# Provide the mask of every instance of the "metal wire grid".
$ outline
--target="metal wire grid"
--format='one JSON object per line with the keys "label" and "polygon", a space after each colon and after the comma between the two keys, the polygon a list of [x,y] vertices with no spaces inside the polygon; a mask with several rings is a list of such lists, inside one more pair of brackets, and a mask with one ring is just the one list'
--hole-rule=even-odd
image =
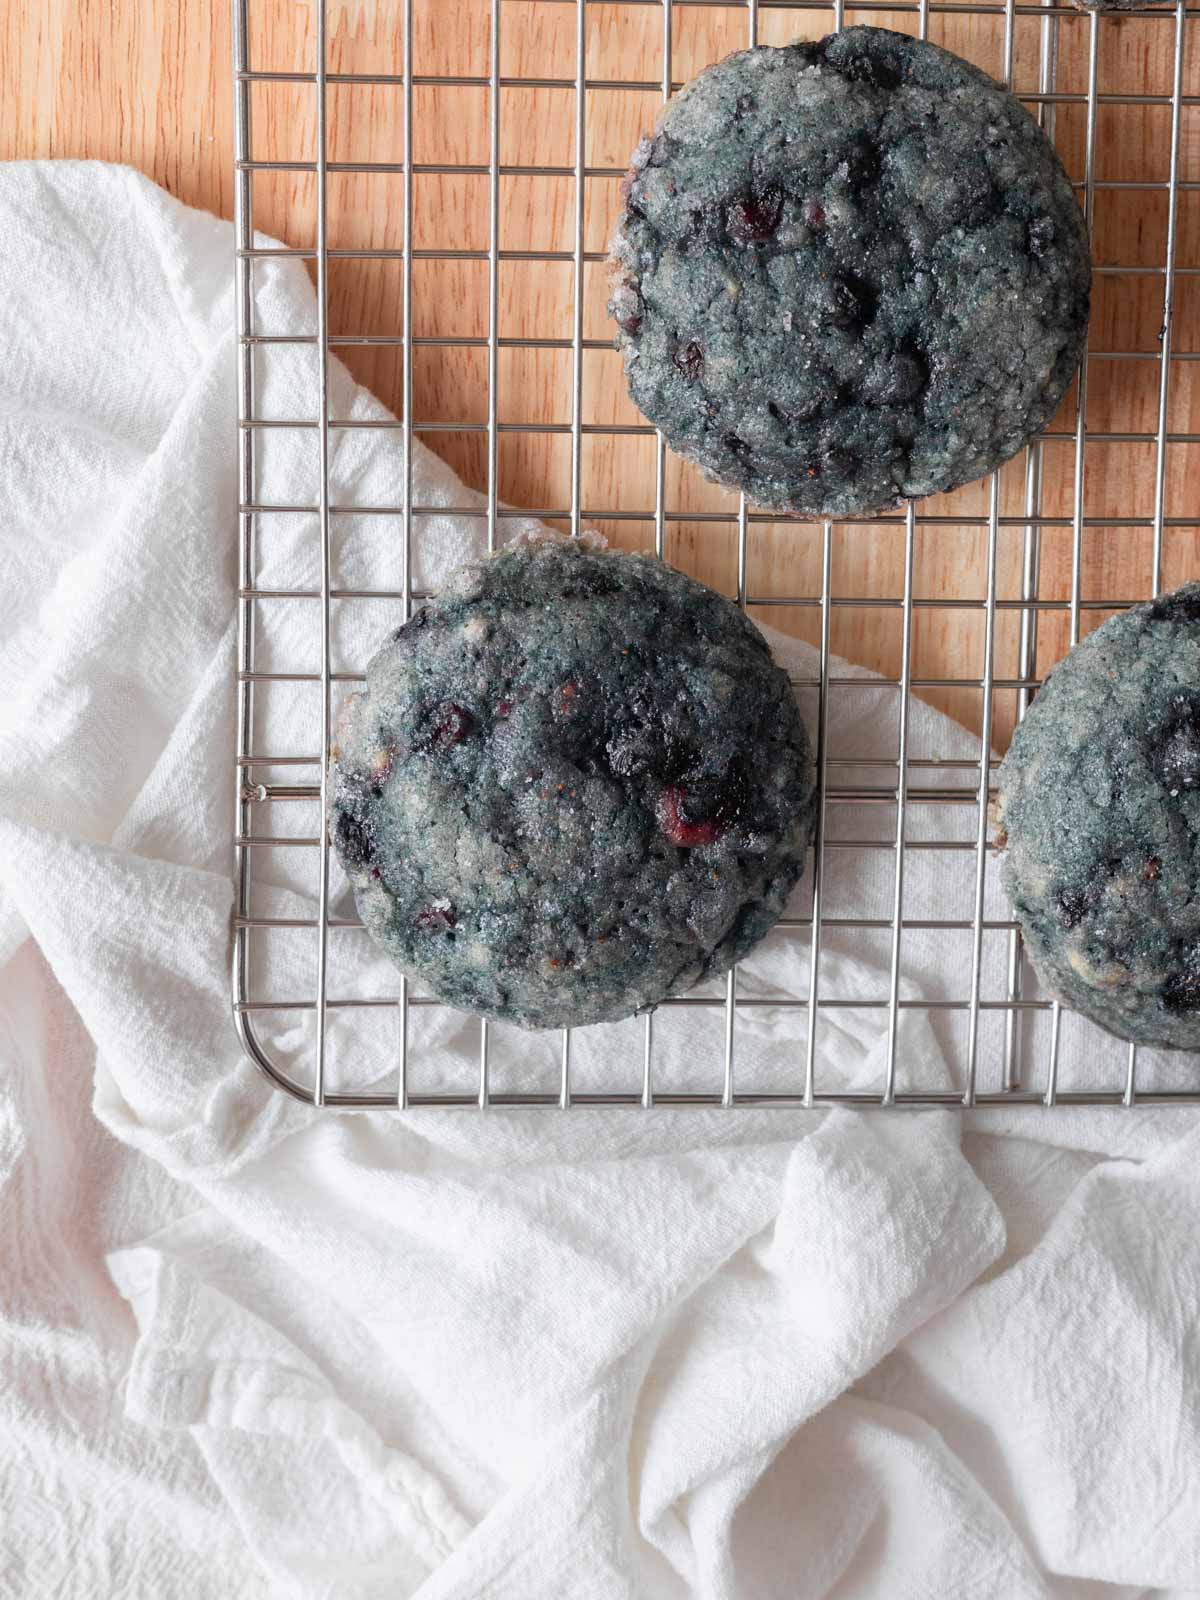
{"label": "metal wire grid", "polygon": [[[359,925],[330,918],[325,761],[318,755],[255,749],[255,698],[277,681],[320,681],[322,752],[330,747],[332,685],[361,675],[331,670],[330,609],[334,599],[383,598],[409,611],[425,595],[412,584],[413,516],[436,509],[411,503],[413,345],[477,344],[487,349],[487,422],[450,427],[487,433],[486,506],[457,508],[460,516],[484,518],[489,551],[508,512],[498,504],[497,443],[504,431],[565,432],[570,436],[570,505],[531,513],[581,528],[581,441],[587,433],[650,433],[651,428],[589,426],[582,421],[583,352],[603,344],[583,337],[584,268],[602,255],[584,250],[584,180],[620,174],[585,162],[586,92],[599,89],[671,92],[673,11],[729,0],[619,0],[622,5],[659,8],[662,20],[662,82],[587,78],[586,0],[556,0],[575,11],[575,69],[573,78],[504,77],[501,73],[501,3],[491,0],[488,77],[436,77],[413,72],[413,0],[402,0],[403,60],[396,74],[328,72],[326,0],[315,0],[317,59],[312,72],[256,70],[249,59],[249,0],[234,0],[235,216],[239,365],[239,576],[236,727],[236,895],[232,984],[235,1019],[245,1050],[279,1088],[308,1103],[333,1106],[530,1105],[1026,1105],[1200,1102],[1200,1090],[1138,1090],[1138,1048],[1129,1046],[1123,1086],[1107,1090],[1059,1090],[1060,1013],[1056,1003],[1028,997],[1016,924],[984,918],[993,690],[1016,690],[1020,715],[1036,690],[1037,623],[1042,612],[1067,611],[1071,644],[1078,642],[1083,611],[1120,609],[1129,599],[1085,600],[1081,582],[1084,528],[1150,528],[1153,592],[1161,588],[1164,529],[1192,524],[1164,516],[1167,444],[1200,442],[1200,434],[1168,432],[1170,363],[1200,358],[1171,350],[1176,280],[1200,269],[1175,265],[1179,195],[1200,185],[1180,181],[1181,109],[1200,100],[1182,93],[1188,19],[1200,13],[1182,4],[1146,13],[1174,32],[1170,95],[1100,93],[1097,84],[1098,38],[1107,21],[1059,5],[855,2],[854,12],[908,12],[925,38],[932,12],[1002,18],[1004,77],[1012,85],[1016,17],[1039,18],[1039,87],[1023,95],[1053,137],[1057,106],[1077,103],[1087,108],[1081,200],[1090,230],[1098,189],[1165,189],[1167,197],[1166,246],[1161,266],[1099,267],[1096,272],[1162,278],[1162,330],[1156,352],[1088,351],[1078,379],[1073,429],[1042,435],[1074,444],[1071,516],[1042,515],[1040,441],[1026,452],[1024,509],[1020,515],[1001,516],[999,473],[991,476],[986,517],[928,515],[910,505],[902,516],[874,518],[904,528],[902,594],[839,597],[832,593],[833,523],[822,524],[820,596],[752,596],[747,589],[748,524],[776,518],[749,510],[743,496],[734,518],[724,513],[666,510],[663,436],[656,434],[654,542],[661,556],[669,521],[736,523],[739,604],[810,606],[820,611],[817,744],[821,784],[810,915],[784,919],[785,928],[809,931],[808,997],[769,1003],[808,1014],[794,1090],[780,1094],[737,1090],[738,1011],[762,1001],[739,999],[736,969],[728,974],[723,999],[681,996],[663,1005],[721,1008],[724,1024],[719,1087],[664,1091],[655,1088],[655,1016],[642,1016],[641,1092],[573,1090],[571,1030],[562,1031],[557,1093],[492,1093],[489,1022],[478,1021],[478,1079],[470,1092],[425,1094],[410,1091],[409,1008],[437,1003],[412,994],[402,974],[393,994],[354,999],[331,998],[326,990],[329,935]],[[833,777],[827,746],[829,689],[840,680],[830,672],[830,612],[838,606],[889,606],[901,612],[900,675],[878,680],[901,693],[896,756],[856,764],[897,769],[894,789],[870,792],[896,806],[893,841],[826,839],[827,805],[866,793]],[[340,507],[329,502],[330,427],[379,426],[329,418],[330,347],[357,344],[399,345],[403,361],[403,416],[393,424],[404,440],[405,490],[401,505]],[[490,158],[486,167],[412,161],[413,88],[432,84],[488,87]],[[487,260],[488,335],[475,340],[412,336],[413,262],[418,257]],[[404,160],[399,163],[331,162],[325,114],[330,84],[393,84],[403,94]],[[488,250],[413,250],[413,177],[424,172],[480,172],[489,178]],[[573,264],[573,327],[570,341],[499,337],[499,265],[512,257]],[[576,157],[570,167],[505,165],[500,162],[500,88],[573,89]],[[328,244],[327,181],[331,171],[402,174],[404,233],[399,250],[337,249]],[[500,424],[496,410],[499,350],[535,345],[571,348],[573,401],[570,425]],[[395,1088],[387,1092],[345,1092],[327,1086],[327,1015],[334,1008],[385,1007],[398,1017]],[[330,336],[328,263],[346,258],[397,259],[403,263],[403,334]],[[1170,169],[1165,183],[1095,178],[1097,107],[1104,103],[1170,106]],[[512,175],[569,176],[574,180],[574,246],[571,252],[500,250],[500,178]],[[878,1093],[822,1087],[815,1068],[821,1012],[843,1005],[887,1010],[886,1071]],[[905,1007],[967,1011],[965,1086],[957,1092],[897,1089],[898,1026]],[[397,590],[338,590],[332,583],[330,523],[342,511],[401,518],[404,552],[402,585]],[[920,760],[909,756],[909,703],[914,688],[979,687],[984,719],[979,761]],[[937,599],[913,595],[915,528],[942,524],[986,527],[986,590],[982,599]],[[1151,357],[1158,361],[1157,424],[1153,433],[1098,433],[1085,425],[1088,362]],[[1147,515],[1121,518],[1085,516],[1084,462],[1087,440],[1155,445],[1154,499]],[[251,140],[251,85],[272,80],[316,85],[316,162],[256,161]],[[979,678],[921,678],[912,672],[913,612],[940,607],[980,610],[986,622],[983,667]],[[255,435],[267,426],[316,428],[321,478],[317,506],[262,504],[256,497]],[[895,864],[891,919],[834,919],[822,914],[826,854],[837,848],[890,848]],[[913,922],[903,916],[906,856],[915,849],[973,849],[974,891],[971,918]],[[315,249],[255,246],[251,176],[262,169],[314,172],[317,203]],[[316,420],[273,422],[255,416],[254,349],[271,343],[316,345],[320,408]],[[962,1002],[902,998],[905,932],[914,926],[971,931],[971,993]],[[270,591],[256,584],[256,521],[265,515],[316,512],[320,533],[320,588]],[[254,326],[253,261],[275,254],[316,261],[317,334],[259,332]],[[887,999],[846,1001],[820,992],[822,934],[831,926],[890,931]],[[256,606],[284,596],[319,600],[320,673],[261,672],[255,666]],[[317,919],[275,919],[253,915],[254,864],[261,851],[287,847],[319,851]],[[250,941],[256,930],[313,928],[318,946],[314,997],[268,1000],[255,995]],[[311,1082],[297,1079],[277,1063],[258,1026],[264,1015],[316,1013]],[[977,819],[974,841],[907,839],[908,805],[926,798],[974,805]],[[1060,526],[1071,529],[1072,575],[1068,601],[1038,596],[1040,534]],[[1043,1088],[1023,1084],[1016,1023],[1029,1010],[1049,1010],[1052,1021]],[[305,838],[255,833],[255,807],[287,800],[319,807],[319,833]],[[1059,18],[1088,27],[1086,93],[1057,89]],[[1004,1012],[1004,1077],[1000,1090],[978,1090],[980,1013]],[[760,11],[827,11],[834,29],[844,25],[844,0],[742,0],[748,44],[757,43]],[[997,596],[997,535],[1007,525],[1023,531],[1021,597],[1008,601]],[[980,997],[984,930],[1006,932],[1008,987],[1004,1001]],[[1006,680],[994,672],[996,617],[1006,609],[1020,613],[1019,674]],[[964,769],[976,779],[972,788],[916,790],[911,775],[925,769]],[[309,768],[321,781],[291,785],[256,782],[256,768]],[[644,513],[588,509],[591,518],[643,520]]]}

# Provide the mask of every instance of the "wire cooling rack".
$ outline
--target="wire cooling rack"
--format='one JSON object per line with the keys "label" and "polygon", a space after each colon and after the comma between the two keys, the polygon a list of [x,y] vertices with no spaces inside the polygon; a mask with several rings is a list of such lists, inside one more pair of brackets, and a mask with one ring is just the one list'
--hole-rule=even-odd
{"label": "wire cooling rack", "polygon": [[[414,0],[392,0],[394,57],[361,72],[330,70],[330,32],[388,4],[314,0],[304,62],[252,59],[256,0],[233,0],[239,380],[239,577],[233,1007],[244,1048],[282,1090],[316,1105],[1002,1105],[1200,1101],[1196,1077],[1140,1085],[1138,1056],[1039,995],[1015,925],[995,898],[987,811],[999,745],[1051,663],[1106,615],[1189,575],[1199,515],[1187,516],[1187,446],[1200,442],[1190,407],[1195,318],[1181,302],[1200,272],[1188,202],[1200,183],[1185,181],[1194,94],[1187,94],[1189,13],[1183,3],[1116,20],[1059,6],[787,0],[485,0],[487,73],[414,60]],[[511,436],[562,436],[570,450],[567,497],[534,513],[565,528],[644,529],[646,545],[679,564],[720,537],[730,540],[730,589],[751,614],[809,637],[816,667],[799,685],[810,697],[822,783],[820,831],[802,902],[776,936],[794,942],[804,978],[786,999],[745,994],[734,971],[719,992],[682,996],[620,1028],[586,1030],[591,1041],[606,1035],[604,1076],[577,1081],[578,1033],[556,1037],[551,1082],[506,1089],[495,1067],[507,1029],[446,1013],[458,1062],[469,1051],[469,1080],[421,1084],[421,1053],[439,1006],[397,974],[368,993],[337,990],[341,942],[366,939],[354,916],[333,915],[321,752],[329,750],[336,699],[362,672],[335,670],[330,611],[347,602],[375,602],[379,637],[425,595],[413,582],[413,541],[412,438],[473,434],[477,497],[457,512],[485,529],[488,549],[504,538],[498,455]],[[621,167],[588,164],[588,116],[605,96],[666,97],[705,63],[678,43],[702,11],[730,26],[721,50],[870,21],[963,47],[930,27],[970,24],[992,54],[979,63],[1012,86],[1059,144],[1094,236],[1113,232],[1099,208],[1115,199],[1143,208],[1116,236],[1135,245],[1136,260],[1099,260],[1091,346],[1071,395],[1042,438],[963,502],[940,497],[858,529],[836,523],[783,527],[782,538],[807,541],[809,581],[758,585],[753,541],[780,520],[745,506],[687,499],[659,436],[639,421],[594,421],[592,355],[608,341],[584,336],[603,261],[588,210],[588,184],[606,182],[610,225]],[[407,464],[396,502],[353,507],[355,516],[385,518],[403,545],[395,589],[339,589],[331,550],[344,507],[330,501],[330,433],[362,424],[330,415],[331,350],[396,356],[395,422]],[[853,680],[830,664],[842,620],[887,615],[894,655],[875,683],[898,698],[893,743],[850,756],[835,755],[829,737],[839,691]],[[416,96],[461,91],[487,94],[487,161],[413,160]],[[398,161],[337,161],[331,153],[330,97],[365,87],[399,96]],[[570,364],[570,422],[506,422],[499,377],[509,352],[561,351]],[[509,262],[570,277],[570,336],[504,336],[500,320],[501,273]],[[414,366],[430,346],[439,360],[468,347],[486,360],[485,417],[413,418]],[[570,185],[570,249],[502,249],[506,183],[551,176]],[[414,332],[414,266],[478,264],[482,331],[467,335]],[[330,277],[343,262],[394,261],[402,281],[392,327],[330,332]],[[316,503],[266,504],[259,497],[259,457],[268,428],[315,428],[319,461]],[[399,243],[364,247],[330,211],[330,176],[385,175],[397,184]],[[286,420],[258,415],[258,362],[277,344],[315,350],[317,415]],[[259,264],[282,255],[302,259],[316,275],[316,329],[261,327],[254,280]],[[558,164],[505,162],[502,98],[513,90],[528,120],[573,96],[571,158]],[[316,94],[313,160],[261,155],[258,92],[294,85]],[[653,508],[586,498],[585,453],[598,436],[619,452],[652,446]],[[256,236],[256,181],[283,174],[315,185],[312,240],[280,249]],[[478,248],[437,248],[421,199],[427,178],[472,180],[486,200]],[[634,9],[657,30],[660,77],[595,75],[596,23],[615,28]],[[273,518],[308,517],[320,581],[309,588],[268,588],[259,576]],[[823,1081],[820,1038],[852,1013],[874,1027],[874,1082]],[[259,645],[273,605],[304,602],[319,671],[262,666]],[[848,848],[891,865],[884,906],[869,914],[828,901],[830,864]],[[939,701],[973,726],[978,754],[951,756],[911,749],[913,696]],[[261,746],[268,697],[303,683],[321,699],[307,750]],[[980,556],[955,593],[921,592],[921,542],[969,530]],[[940,850],[969,865],[943,915],[914,916],[905,896],[915,863]],[[920,630],[966,619],[976,631],[978,668],[960,675],[919,671]],[[264,896],[276,853],[299,851],[318,861],[310,915],[280,915]],[[712,1013],[711,1050],[689,1050],[690,1074],[659,1077],[663,1031],[675,1007]],[[528,30],[535,9],[574,48],[537,71],[503,71],[505,29]],[[943,997],[911,992],[905,957],[923,937],[957,938]],[[1153,114],[1165,171],[1105,177],[1098,156],[1137,140]],[[1060,1067],[1067,1028],[1117,1064],[1110,1081],[1071,1087]],[[859,939],[882,951],[873,992],[839,993],[846,962],[829,954]],[[272,991],[270,941],[306,942],[307,993]],[[741,1075],[748,1028],[758,1045],[771,1028],[785,1069],[765,1088]],[[884,540],[892,557],[846,589],[838,574],[847,540]],[[1095,411],[1088,379],[1132,373],[1130,416]],[[1136,593],[1106,589],[1112,553],[1136,541],[1145,558]],[[361,1029],[382,1020],[386,1074],[355,1079]],[[1094,470],[1098,448],[1135,446],[1138,471]],[[868,838],[847,837],[836,816],[869,808],[878,823]],[[932,1038],[951,1065],[951,1083],[921,1079]],[[929,1016],[935,1032],[913,1035],[906,1017]],[[303,814],[306,824],[280,828],[268,819]]]}

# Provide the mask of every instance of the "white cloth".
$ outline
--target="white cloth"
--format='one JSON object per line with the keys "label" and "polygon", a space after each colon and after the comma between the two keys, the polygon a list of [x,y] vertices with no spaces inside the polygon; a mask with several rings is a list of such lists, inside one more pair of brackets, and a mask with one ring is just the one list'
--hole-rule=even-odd
{"label": "white cloth", "polygon": [[[1188,1112],[885,1115],[681,1112],[335,1114],[310,1111],[270,1089],[234,1042],[227,1000],[236,503],[230,230],[119,168],[70,163],[0,168],[0,560],[0,1300],[0,1560],[20,1596],[555,1597],[1071,1597],[1200,1592],[1199,1121]],[[878,1088],[887,1051],[883,1010],[823,1012],[816,1050],[820,1079]],[[337,503],[399,503],[403,473],[396,435],[361,429],[338,434],[331,465]],[[908,1082],[958,1082],[965,1014],[903,1010],[900,1055]],[[712,1082],[719,1072],[719,1016],[674,1010],[659,1019],[659,1082]],[[794,1081],[802,1049],[776,1007],[753,1007],[737,1030],[738,1083]],[[864,679],[832,696],[834,751],[878,758],[894,725],[895,693]],[[867,999],[885,992],[888,935],[828,929],[821,991]],[[831,851],[825,913],[890,917],[891,856]],[[918,919],[973,904],[972,855],[913,851],[904,910]],[[907,935],[904,998],[962,995],[970,941],[933,931]],[[437,1083],[471,1081],[476,1024],[415,1010],[413,1068]],[[380,584],[399,570],[395,528],[368,517],[338,519],[337,575]],[[299,515],[263,522],[260,581],[282,589],[314,582],[313,521]],[[259,498],[303,504],[314,488],[312,432],[264,434]],[[256,326],[286,332],[314,325],[310,285],[294,262],[256,268]],[[258,376],[260,415],[313,414],[311,349],[273,346]],[[639,1061],[637,1025],[576,1035],[577,1082],[628,1082]],[[335,1012],[330,1057],[343,1079],[378,1083],[395,1063],[391,1016],[374,1042]],[[436,514],[417,520],[416,581],[429,584],[479,541],[478,521]],[[807,993],[804,945],[779,934],[746,967],[742,994]],[[264,610],[259,665],[296,663],[315,639],[310,601]],[[261,907],[312,915],[311,854],[271,865]],[[274,749],[318,748],[314,704],[300,693],[265,707]],[[1064,1023],[1063,1081],[1118,1074],[1122,1054]],[[545,1082],[557,1041],[508,1040],[496,1029],[497,1077]],[[378,603],[338,609],[338,656],[361,663],[388,624]],[[914,706],[911,753],[975,756],[978,744],[935,713]],[[337,980],[383,992],[388,970],[358,935],[329,946]],[[431,454],[414,446],[415,497],[422,505],[479,505]],[[265,960],[259,982],[309,991],[312,938],[300,934]],[[974,836],[974,809],[913,804],[911,837]],[[831,838],[887,837],[892,813],[869,805],[830,808]],[[334,365],[333,414],[378,419],[383,410]],[[306,1019],[269,1036],[281,1060],[299,1063],[312,1036]],[[1000,1023],[984,1012],[980,1073],[996,1081]],[[1195,1071],[1195,1061],[1144,1059],[1160,1082]],[[988,940],[984,988],[1002,982],[1003,941]],[[812,653],[776,640],[798,677],[812,674]],[[278,826],[310,828],[298,806]]]}

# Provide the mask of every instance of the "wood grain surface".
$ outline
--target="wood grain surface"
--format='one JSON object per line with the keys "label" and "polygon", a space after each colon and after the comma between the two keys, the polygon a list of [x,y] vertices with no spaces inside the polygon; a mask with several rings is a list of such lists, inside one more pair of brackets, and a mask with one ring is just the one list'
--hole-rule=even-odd
{"label": "wood grain surface", "polygon": [[[1089,439],[1085,454],[1081,590],[1084,601],[1127,600],[1150,594],[1165,257],[1175,11],[1100,21],[1097,84],[1101,96],[1153,95],[1153,104],[1102,99],[1097,109],[1096,179],[1155,188],[1097,188],[1094,217],[1097,264],[1133,270],[1098,276],[1085,409],[1090,434],[1145,436]],[[233,158],[230,24],[227,0],[9,0],[0,17],[0,157],[98,158],[132,164],[188,203],[231,215]],[[919,602],[981,599],[985,589],[987,484],[978,484],[918,507],[912,670],[922,695],[978,729],[983,701],[979,687],[938,683],[981,675],[984,613]],[[425,439],[475,487],[486,487],[486,436],[443,426],[479,424],[487,417],[486,349],[467,344],[414,350],[414,425],[443,425]],[[582,510],[624,547],[653,547],[654,438],[589,432],[582,441]],[[1173,359],[1170,370],[1162,581],[1168,586],[1200,572],[1200,443],[1176,436],[1200,433],[1195,360]],[[1177,225],[1173,355],[1200,356],[1200,116],[1196,23],[1186,27],[1179,161]],[[736,589],[736,500],[668,456],[665,503],[670,513],[726,513],[729,522],[674,520],[667,524],[667,558],[728,591]],[[490,155],[488,86],[423,84],[414,89],[413,161],[424,164],[486,164]],[[414,0],[414,73],[427,77],[486,78],[490,51],[489,0]],[[575,161],[575,102],[572,88],[516,86],[501,88],[501,163],[566,167]],[[561,0],[502,0],[500,67],[504,78],[574,78],[576,7]],[[653,4],[587,4],[587,79],[661,82],[663,11]],[[498,331],[504,338],[569,339],[574,315],[572,262],[502,261]],[[1042,515],[1061,520],[1040,533],[1039,595],[1063,601],[1071,594],[1075,394],[1070,394],[1042,447]],[[330,160],[400,162],[404,155],[400,86],[355,84],[329,86]],[[414,263],[414,334],[467,339],[487,336],[486,262],[418,260]],[[507,251],[564,251],[573,248],[574,177],[509,175],[500,182],[500,246]],[[486,249],[489,181],[486,174],[420,173],[413,179],[417,248]],[[820,593],[821,527],[787,520],[750,523],[746,582],[751,597],[811,597]],[[503,424],[571,423],[571,350],[502,349],[496,403]],[[400,0],[329,0],[329,70],[395,74],[404,68]],[[396,248],[403,240],[400,174],[330,174],[328,208],[331,245]],[[904,532],[895,522],[834,526],[833,595],[875,603],[902,594]],[[401,332],[402,263],[351,259],[330,266],[330,328],[337,335]],[[499,442],[499,495],[517,505],[557,509],[570,505],[570,434],[505,432]],[[252,86],[252,154],[262,160],[312,161],[316,142],[316,86],[275,80]],[[658,112],[658,91],[596,87],[585,94],[586,164],[618,168]],[[253,68],[311,72],[315,61],[314,10],[304,0],[249,0]],[[674,6],[671,75],[677,83],[747,40],[747,9],[717,4]],[[254,226],[295,246],[314,242],[315,178],[310,172],[257,172],[253,176]],[[889,675],[899,672],[902,615],[895,605],[837,605],[830,614],[833,649]],[[614,351],[598,348],[584,352],[582,418],[586,425],[637,424]],[[928,35],[998,76],[1004,72],[1004,19],[935,11]],[[338,348],[358,378],[398,412],[402,393],[400,348]],[[1086,93],[1090,17],[1060,18],[1058,90]],[[615,176],[585,180],[586,248],[603,250],[619,205]],[[767,44],[829,31],[828,9],[762,9],[758,37]],[[1014,89],[1037,91],[1042,19],[1018,14],[1013,31]],[[1056,107],[1055,135],[1072,179],[1084,177],[1086,106],[1078,100]],[[1000,600],[1019,599],[1025,529],[1016,521],[1000,525],[997,583]],[[604,266],[585,268],[584,337],[606,340]],[[995,676],[1017,674],[1019,612],[1003,608],[997,618]],[[1039,613],[1037,671],[1044,671],[1067,645],[1067,612]],[[773,605],[755,613],[778,627],[816,639],[820,616],[813,607]],[[1024,515],[1025,455],[1002,472],[1001,517]],[[847,10],[847,19],[916,31],[915,13]],[[995,691],[995,737],[1003,745],[1015,715],[1016,690]],[[1084,610],[1084,632],[1107,613]]]}

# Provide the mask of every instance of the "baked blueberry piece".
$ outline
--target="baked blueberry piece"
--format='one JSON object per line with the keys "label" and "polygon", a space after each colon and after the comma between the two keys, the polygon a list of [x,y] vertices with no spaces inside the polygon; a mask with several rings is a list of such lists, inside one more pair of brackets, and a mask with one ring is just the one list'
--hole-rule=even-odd
{"label": "baked blueberry piece", "polygon": [[640,142],[624,185],[624,207],[611,248],[615,272],[610,306],[633,400],[673,448],[760,505],[812,516],[868,513],[976,479],[1016,453],[1056,411],[1083,349],[1089,310],[1090,263],[1084,220],[1051,143],[1015,98],[973,66],[932,45],[887,30],[855,26],[820,41],[739,52],[699,76],[667,105],[654,136]]}
{"label": "baked blueberry piece", "polygon": [[1107,621],[1054,668],[1018,729],[1000,770],[998,812],[1005,850],[1001,875],[1036,970],[1050,992],[1122,1038],[1153,1044],[1200,1050],[1200,584],[1193,584]]}
{"label": "baked blueberry piece", "polygon": [[802,872],[815,811],[809,740],[786,675],[773,663],[766,642],[737,606],[657,560],[550,537],[459,568],[440,595],[393,634],[368,667],[367,685],[340,717],[333,769],[332,837],[366,927],[404,971],[448,1004],[536,1028],[614,1021],[729,968],[769,930]]}

